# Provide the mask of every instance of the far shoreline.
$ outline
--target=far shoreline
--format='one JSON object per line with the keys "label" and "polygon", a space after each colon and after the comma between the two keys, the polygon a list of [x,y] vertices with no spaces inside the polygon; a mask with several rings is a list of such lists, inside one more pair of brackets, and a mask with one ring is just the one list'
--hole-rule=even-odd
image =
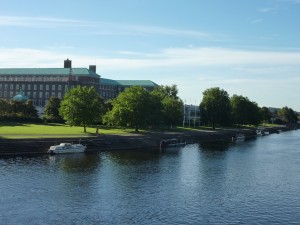
{"label": "far shoreline", "polygon": [[[191,130],[173,131],[137,133],[119,134],[104,134],[94,135],[86,137],[82,136],[70,137],[65,136],[61,137],[34,138],[10,139],[0,138],[0,156],[27,155],[47,154],[49,147],[64,142],[71,142],[76,143],[80,142],[87,145],[87,153],[103,151],[124,150],[143,150],[150,149],[159,151],[160,141],[166,139],[174,138],[183,139],[187,142],[187,144],[217,141],[231,142],[233,136],[239,132],[244,134],[248,140],[256,137],[256,128],[231,128],[229,129],[203,130]],[[270,134],[277,133],[281,130],[283,132],[300,128],[298,123],[294,125],[290,126],[263,127],[270,132]]]}

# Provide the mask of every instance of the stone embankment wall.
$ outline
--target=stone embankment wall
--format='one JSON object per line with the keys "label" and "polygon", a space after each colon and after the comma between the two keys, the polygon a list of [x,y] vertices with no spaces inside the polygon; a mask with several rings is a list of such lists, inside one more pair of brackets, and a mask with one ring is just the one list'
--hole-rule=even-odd
{"label": "stone embankment wall", "polygon": [[[140,149],[138,150],[148,149],[159,150],[160,146],[160,141],[165,139],[176,138],[185,140],[188,144],[215,141],[223,141],[230,142],[235,134],[240,133],[245,133],[246,139],[255,138],[256,134],[255,129],[227,129],[229,130],[213,131],[197,131],[175,132],[157,132],[144,134],[120,135],[99,135],[98,137],[80,138],[56,138],[34,139],[0,139],[0,155],[40,154],[46,154],[50,146],[59,144],[64,142],[71,143],[81,143],[88,146],[86,152],[117,150],[121,150]],[[278,132],[279,128],[267,128],[270,134]],[[283,127],[279,130],[286,131],[296,128],[292,127]]]}

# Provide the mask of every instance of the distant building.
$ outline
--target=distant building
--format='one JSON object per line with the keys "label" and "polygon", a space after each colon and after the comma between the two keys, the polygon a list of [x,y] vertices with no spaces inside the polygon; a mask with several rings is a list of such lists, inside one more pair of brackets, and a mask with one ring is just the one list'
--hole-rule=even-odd
{"label": "distant building", "polygon": [[136,86],[141,86],[148,90],[152,90],[158,85],[151,81],[147,80],[115,80],[100,78],[100,75],[96,73],[96,65],[90,65],[89,68],[73,68],[71,59],[64,60],[64,68],[0,68],[0,98],[8,100],[12,99],[14,97],[19,98],[20,90],[22,95],[29,98],[27,99],[32,99],[34,104],[42,114],[44,107],[52,96],[62,99],[67,91],[77,86],[86,86],[90,87],[93,86],[99,94],[103,97],[105,101],[117,97],[119,93],[124,91],[127,87]]}
{"label": "distant building", "polygon": [[117,97],[119,93],[123,92],[126,88],[134,86],[140,86],[144,88],[149,91],[152,91],[155,87],[159,86],[157,84],[149,80],[114,80],[102,78],[100,78],[100,95],[102,96],[105,101]]}
{"label": "distant building", "polygon": [[193,127],[198,126],[200,126],[201,118],[200,114],[200,110],[199,106],[193,105],[186,105],[185,103],[184,108],[184,113],[183,126]]}
{"label": "distant building", "polygon": [[59,98],[63,97],[66,91],[79,85],[82,86],[94,86],[96,90],[99,90],[100,84],[100,76],[96,72],[96,67],[91,65],[89,69],[83,68],[71,68],[71,60],[64,60],[64,68],[8,68],[0,69],[0,97],[7,100],[11,99],[22,90],[23,95],[26,95],[28,98],[33,100],[34,105],[41,107],[45,106],[52,95]]}

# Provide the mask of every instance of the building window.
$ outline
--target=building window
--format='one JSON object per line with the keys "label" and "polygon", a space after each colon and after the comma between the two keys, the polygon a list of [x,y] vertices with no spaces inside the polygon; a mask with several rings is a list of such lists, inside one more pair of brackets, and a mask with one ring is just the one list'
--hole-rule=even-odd
{"label": "building window", "polygon": [[7,95],[7,92],[5,90],[4,92],[4,96],[6,99]]}
{"label": "building window", "polygon": [[40,84],[40,88],[38,89],[43,90],[43,86],[44,85]]}
{"label": "building window", "polygon": [[49,96],[49,92],[46,92],[45,94],[45,98],[47,98],[48,100]]}
{"label": "building window", "polygon": [[27,92],[27,95],[30,99],[31,95],[31,92]]}
{"label": "building window", "polygon": [[2,92],[0,90],[0,97],[2,97]]}
{"label": "building window", "polygon": [[33,92],[33,98],[36,98],[36,92]]}
{"label": "building window", "polygon": [[28,84],[27,88],[29,89],[27,90],[31,90],[31,84]]}
{"label": "building window", "polygon": [[61,98],[62,94],[61,96],[61,92],[58,92],[58,98]]}
{"label": "building window", "polygon": [[52,91],[55,91],[55,85],[52,85]]}
{"label": "building window", "polygon": [[39,92],[39,98],[43,98],[43,92]]}
{"label": "building window", "polygon": [[61,91],[62,89],[62,85],[58,85],[58,90]]}
{"label": "building window", "polygon": [[37,90],[37,86],[38,85],[34,84],[34,90]]}
{"label": "building window", "polygon": [[42,106],[42,99],[39,99],[39,106]]}
{"label": "building window", "polygon": [[8,88],[8,84],[5,84],[5,90],[9,89]]}
{"label": "building window", "polygon": [[10,98],[14,97],[13,96],[13,91],[10,91]]}
{"label": "building window", "polygon": [[22,90],[25,90],[25,84],[22,84]]}
{"label": "building window", "polygon": [[13,84],[10,84],[10,90],[13,90]]}
{"label": "building window", "polygon": [[47,83],[46,88],[47,92],[49,89],[49,85]]}
{"label": "building window", "polygon": [[16,84],[16,90],[19,90],[19,84]]}

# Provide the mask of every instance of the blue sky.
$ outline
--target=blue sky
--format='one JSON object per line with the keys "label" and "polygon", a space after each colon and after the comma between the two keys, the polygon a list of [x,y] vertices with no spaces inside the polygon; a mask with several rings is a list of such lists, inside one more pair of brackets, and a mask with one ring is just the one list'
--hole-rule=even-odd
{"label": "blue sky", "polygon": [[103,77],[113,79],[147,79],[163,85],[177,84],[181,98],[188,104],[199,104],[202,99],[202,93],[206,88],[219,87],[227,91],[230,96],[236,94],[245,96],[263,106],[280,108],[286,106],[300,112],[300,0],[142,0],[53,0],[49,1],[31,0],[16,0],[4,1],[0,0],[0,68],[23,67],[62,67],[64,58],[72,59],[73,67],[87,67],[92,64],[97,65],[97,72]]}

